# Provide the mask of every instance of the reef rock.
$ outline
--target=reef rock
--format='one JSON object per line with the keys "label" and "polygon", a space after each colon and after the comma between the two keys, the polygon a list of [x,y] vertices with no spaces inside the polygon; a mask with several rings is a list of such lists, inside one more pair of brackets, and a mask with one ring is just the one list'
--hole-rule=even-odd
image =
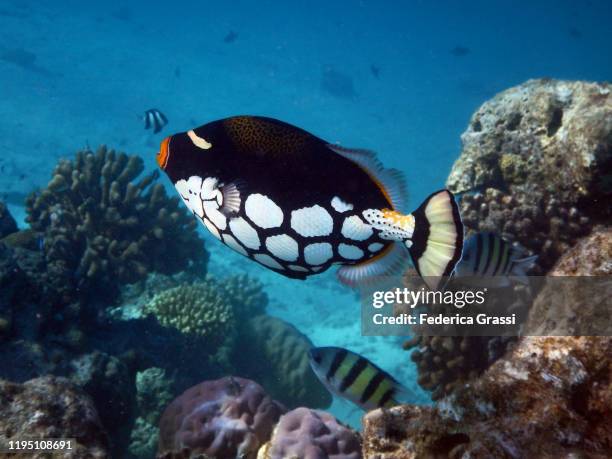
{"label": "reef rock", "polygon": [[[62,457],[71,458],[99,458],[104,459],[111,457],[108,448],[108,438],[102,427],[97,413],[92,402],[84,392],[64,378],[42,377],[19,384],[0,379],[0,442],[6,444],[9,439],[43,439],[74,438],[71,452],[62,453]],[[27,456],[34,458],[50,457],[46,452]]]}
{"label": "reef rock", "polygon": [[501,93],[486,103],[473,115],[468,128],[462,136],[463,149],[447,180],[447,185],[454,193],[466,193],[461,202],[462,217],[467,228],[473,231],[494,231],[516,240],[539,255],[538,265],[545,271],[580,237],[588,233],[593,225],[610,217],[612,212],[608,203],[612,197],[612,101],[610,84],[562,81],[545,79],[530,81]]}
{"label": "reef rock", "polygon": [[[367,457],[388,458],[410,458],[433,457],[507,458],[608,457],[612,449],[612,337],[608,336],[536,336],[522,338],[513,350],[496,362],[478,379],[457,389],[434,407],[399,406],[386,411],[376,410],[364,416],[364,450]],[[525,327],[533,332],[556,333],[561,325],[572,332],[570,322],[578,324],[599,320],[593,313],[592,303],[600,302],[609,309],[609,290],[594,292],[576,303],[576,307],[568,308],[564,306],[571,298],[572,292],[566,289],[556,292],[547,285],[539,293]],[[552,273],[556,276],[611,274],[611,229],[596,230],[561,258]],[[551,284],[559,290],[559,284]]]}
{"label": "reef rock", "polygon": [[[539,293],[530,310],[529,318],[524,331],[524,335],[570,335],[574,336],[589,335],[599,335],[603,336],[612,334],[612,309],[610,305],[610,293],[612,289],[612,240],[612,227],[594,229],[592,234],[580,240],[575,246],[562,256],[549,274],[551,277]],[[595,279],[588,276],[603,276]]]}
{"label": "reef rock", "polygon": [[283,459],[290,458],[313,459],[361,459],[361,444],[359,434],[338,422],[336,418],[326,412],[300,407],[283,415],[275,428],[271,440],[258,451],[257,459]]}
{"label": "reef rock", "polygon": [[[266,315],[260,315],[249,320],[245,332],[240,334],[235,350],[235,356],[232,360],[241,373],[260,382],[271,396],[280,401],[290,408],[305,406],[316,408],[329,406],[332,400],[331,396],[313,373],[308,360],[308,350],[313,346],[311,341],[296,328],[292,325],[278,318]],[[242,352],[244,348],[249,349],[248,353]]]}
{"label": "reef rock", "polygon": [[70,379],[84,389],[87,394],[94,400],[103,426],[110,435],[112,449],[116,454],[126,449],[129,442],[130,429],[134,419],[135,391],[134,376],[123,362],[119,358],[97,351],[75,358],[71,363]]}
{"label": "reef rock", "polygon": [[167,407],[160,420],[160,435],[158,451],[158,458],[201,457],[199,456],[226,458],[241,457],[247,459],[255,459],[258,450],[270,437],[275,424],[286,410],[282,405],[270,398],[259,384],[247,379],[235,377],[225,377],[218,380],[203,382],[187,390]]}

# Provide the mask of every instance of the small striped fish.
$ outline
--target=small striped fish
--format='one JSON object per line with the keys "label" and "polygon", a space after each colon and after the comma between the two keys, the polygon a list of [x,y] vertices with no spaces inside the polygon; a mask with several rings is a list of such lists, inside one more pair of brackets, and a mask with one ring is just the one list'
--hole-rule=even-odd
{"label": "small striped fish", "polygon": [[156,133],[160,132],[165,125],[167,125],[168,121],[166,117],[162,112],[157,109],[150,109],[146,110],[143,116],[143,120],[145,123],[145,129],[153,128],[153,132]]}
{"label": "small striped fish", "polygon": [[525,256],[525,249],[515,246],[493,233],[483,232],[472,236],[465,242],[462,258],[456,268],[457,276],[470,278],[470,283],[477,283],[494,287],[504,287],[510,285],[510,277],[516,278],[518,282],[527,283],[526,272],[532,268],[538,256]]}
{"label": "small striped fish", "polygon": [[386,408],[399,404],[398,397],[405,398],[409,393],[407,389],[402,386],[390,375],[362,356],[342,348],[333,347],[312,348],[309,352],[309,358],[311,367],[319,379],[330,392],[341,397],[349,400],[366,411],[382,407]]}

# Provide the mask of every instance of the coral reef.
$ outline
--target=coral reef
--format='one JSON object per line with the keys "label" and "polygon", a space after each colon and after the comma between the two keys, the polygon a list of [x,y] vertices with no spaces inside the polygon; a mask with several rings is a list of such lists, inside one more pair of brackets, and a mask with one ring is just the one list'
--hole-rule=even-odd
{"label": "coral reef", "polygon": [[[103,459],[111,457],[108,448],[108,438],[102,427],[97,413],[92,402],[84,392],[64,378],[42,377],[18,384],[0,379],[0,442],[6,444],[8,440],[74,438],[73,450],[61,455],[67,458],[98,458]],[[50,457],[47,452],[27,456],[34,458]]]}
{"label": "coral reef", "polygon": [[462,136],[463,149],[448,178],[447,185],[452,192],[465,194],[461,202],[461,211],[465,227],[472,231],[492,231],[515,240],[539,255],[538,263],[542,273],[547,271],[564,252],[579,238],[588,233],[594,224],[610,217],[612,211],[605,204],[612,196],[612,98],[610,94],[611,84],[560,81],[554,80],[532,80],[503,92],[486,103],[473,115],[467,130]]}
{"label": "coral reef", "polygon": [[195,334],[206,338],[209,343],[219,344],[234,334],[235,329],[234,312],[232,307],[218,287],[218,283],[210,279],[194,284],[184,284],[159,293],[145,308],[146,313],[153,314],[162,325],[175,328],[186,334]]}
{"label": "coral reef", "polygon": [[332,416],[326,412],[300,407],[283,415],[274,430],[271,440],[260,448],[256,459],[279,459],[290,458],[313,459],[325,458],[334,459],[361,459],[361,444],[359,434],[351,429],[341,424]]}
{"label": "coral reef", "polygon": [[18,228],[16,222],[10,213],[5,203],[0,200],[0,239],[1,239],[10,234],[18,231]]}
{"label": "coral reef", "polygon": [[[469,457],[473,459],[495,457],[504,458],[527,457],[606,457],[612,449],[612,425],[609,421],[612,411],[612,337],[543,336],[522,338],[512,350],[486,370],[483,375],[469,384],[458,388],[435,407],[399,406],[386,411],[375,410],[364,417],[364,454],[368,457],[390,458],[403,457]],[[610,258],[610,228],[595,231],[562,257],[553,271],[554,276],[579,274],[585,276],[611,273]],[[534,307],[525,329],[537,329],[544,333],[553,333],[557,324],[544,317]],[[577,308],[571,311],[576,323],[596,320],[591,308]],[[553,310],[564,311],[552,303],[545,286],[534,301]]]}
{"label": "coral reef", "polygon": [[250,380],[236,377],[227,377],[217,380],[203,382],[189,389],[171,403],[164,412],[160,421],[160,438],[158,450],[158,458],[167,458],[203,455],[217,457],[242,457],[246,459],[254,459],[260,446],[270,438],[274,426],[285,411],[284,407],[267,396],[260,385]]}
{"label": "coral reef", "polygon": [[264,290],[261,281],[246,274],[239,274],[225,278],[219,282],[219,286],[225,298],[232,303],[235,314],[238,318],[246,319],[257,315],[264,314],[268,301],[268,297]]}
{"label": "coral reef", "polygon": [[70,380],[82,388],[97,404],[98,413],[101,421],[111,440],[111,450],[117,455],[126,449],[129,442],[129,436],[134,414],[135,397],[134,376],[125,363],[116,357],[97,351],[82,355],[70,361]]}
{"label": "coral reef", "polygon": [[158,422],[164,408],[172,401],[174,381],[166,375],[166,371],[162,368],[152,367],[137,373],[136,378],[136,405],[137,416],[134,427],[131,433],[129,451],[134,457],[145,459],[154,457],[158,442],[159,433]]}
{"label": "coral reef", "polygon": [[[236,356],[232,359],[243,374],[260,382],[272,397],[279,400],[290,408],[301,406],[318,407],[328,407],[331,403],[331,396],[312,372],[308,359],[308,351],[312,346],[311,341],[292,325],[280,319],[265,315],[261,315],[248,320],[247,328],[239,337],[239,341],[236,347],[238,351]],[[245,348],[249,348],[249,354],[239,351]]]}
{"label": "coral reef", "polygon": [[131,156],[101,147],[95,154],[90,151],[79,151],[73,161],[63,160],[56,167],[47,188],[28,197],[26,203],[29,222],[33,230],[42,233],[49,280],[67,302],[81,294],[114,297],[120,284],[133,282],[143,278],[150,272],[173,273],[193,265],[202,268],[206,260],[206,252],[196,232],[196,223],[186,211],[179,206],[178,198],[168,198],[162,184],[154,184],[158,175],[156,171],[135,182],[144,168],[142,158]]}
{"label": "coral reef", "polygon": [[[612,227],[598,227],[588,236],[579,241],[574,247],[561,257],[548,276],[565,277],[561,280],[550,279],[540,292],[531,309],[525,332],[526,335],[569,335],[573,336],[592,335],[610,336],[612,329],[612,308],[610,308],[610,295],[612,283],[609,279],[612,274]],[[607,276],[608,282],[592,282],[586,276]],[[575,276],[575,278],[569,278],[564,276]]]}

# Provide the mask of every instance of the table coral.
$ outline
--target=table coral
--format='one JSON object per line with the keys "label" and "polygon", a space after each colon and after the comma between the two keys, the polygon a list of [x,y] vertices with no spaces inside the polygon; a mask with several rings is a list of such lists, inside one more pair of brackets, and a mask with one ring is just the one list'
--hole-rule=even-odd
{"label": "table coral", "polygon": [[155,182],[159,174],[155,172],[135,181],[145,168],[141,157],[118,153],[103,146],[94,153],[88,150],[77,152],[75,160],[63,160],[56,166],[51,180],[46,188],[29,196],[26,203],[27,219],[33,230],[42,234],[47,268],[55,288],[63,293],[66,301],[72,300],[78,294],[115,296],[119,284],[130,283],[143,278],[150,272],[173,273],[187,268],[193,264],[203,267],[207,257],[202,242],[197,235],[195,221],[179,204],[178,198],[168,198],[162,184]]}
{"label": "table coral", "polygon": [[227,377],[217,380],[203,382],[189,389],[173,401],[165,410],[160,421],[160,438],[158,450],[158,458],[163,459],[183,457],[209,457],[254,459],[260,446],[270,438],[274,426],[285,411],[284,407],[270,398],[259,384],[247,379],[235,377]]}
{"label": "table coral", "polygon": [[322,411],[299,407],[283,415],[274,430],[271,440],[258,451],[257,459],[282,459],[289,458],[312,459],[361,459],[361,444],[359,434],[338,422],[332,415]]}
{"label": "table coral", "polygon": [[160,323],[165,326],[173,327],[186,334],[193,334],[205,337],[210,343],[219,344],[232,335],[235,329],[234,311],[231,304],[223,295],[216,282],[210,279],[192,284],[183,284],[157,294],[145,307],[145,312],[154,315]]}

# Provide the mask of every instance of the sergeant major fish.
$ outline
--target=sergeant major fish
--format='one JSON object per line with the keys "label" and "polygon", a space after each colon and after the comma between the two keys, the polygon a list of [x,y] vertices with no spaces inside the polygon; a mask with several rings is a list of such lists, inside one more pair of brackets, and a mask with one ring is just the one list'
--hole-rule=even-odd
{"label": "sergeant major fish", "polygon": [[366,411],[378,408],[389,408],[403,401],[414,401],[414,396],[390,375],[362,356],[342,348],[334,347],[321,347],[309,349],[309,360],[311,367],[318,378],[331,393],[349,400]]}
{"label": "sergeant major fish", "polygon": [[511,278],[523,283],[527,283],[526,274],[533,266],[538,256],[526,256],[526,251],[522,247],[513,245],[496,234],[488,232],[482,232],[469,237],[465,244],[462,257],[456,268],[456,276],[467,278],[465,283],[496,287],[505,287],[511,285]]}
{"label": "sergeant major fish", "polygon": [[161,131],[163,127],[167,125],[168,121],[166,117],[162,112],[157,109],[150,109],[146,110],[143,116],[143,120],[145,123],[145,129],[153,128],[153,132],[157,133]]}
{"label": "sergeant major fish", "polygon": [[404,182],[400,172],[383,168],[372,152],[335,146],[301,129],[275,119],[252,116],[238,116],[212,122],[187,132],[176,134],[163,140],[157,158],[158,164],[167,174],[187,206],[215,237],[234,250],[266,267],[291,278],[301,279],[326,270],[333,264],[341,264],[338,274],[341,281],[353,286],[377,276],[391,273],[406,264],[407,248],[417,270],[431,288],[436,288],[442,276],[450,275],[462,252],[463,228],[453,195],[445,189],[434,193],[412,214],[402,214],[400,210],[405,200]]}

